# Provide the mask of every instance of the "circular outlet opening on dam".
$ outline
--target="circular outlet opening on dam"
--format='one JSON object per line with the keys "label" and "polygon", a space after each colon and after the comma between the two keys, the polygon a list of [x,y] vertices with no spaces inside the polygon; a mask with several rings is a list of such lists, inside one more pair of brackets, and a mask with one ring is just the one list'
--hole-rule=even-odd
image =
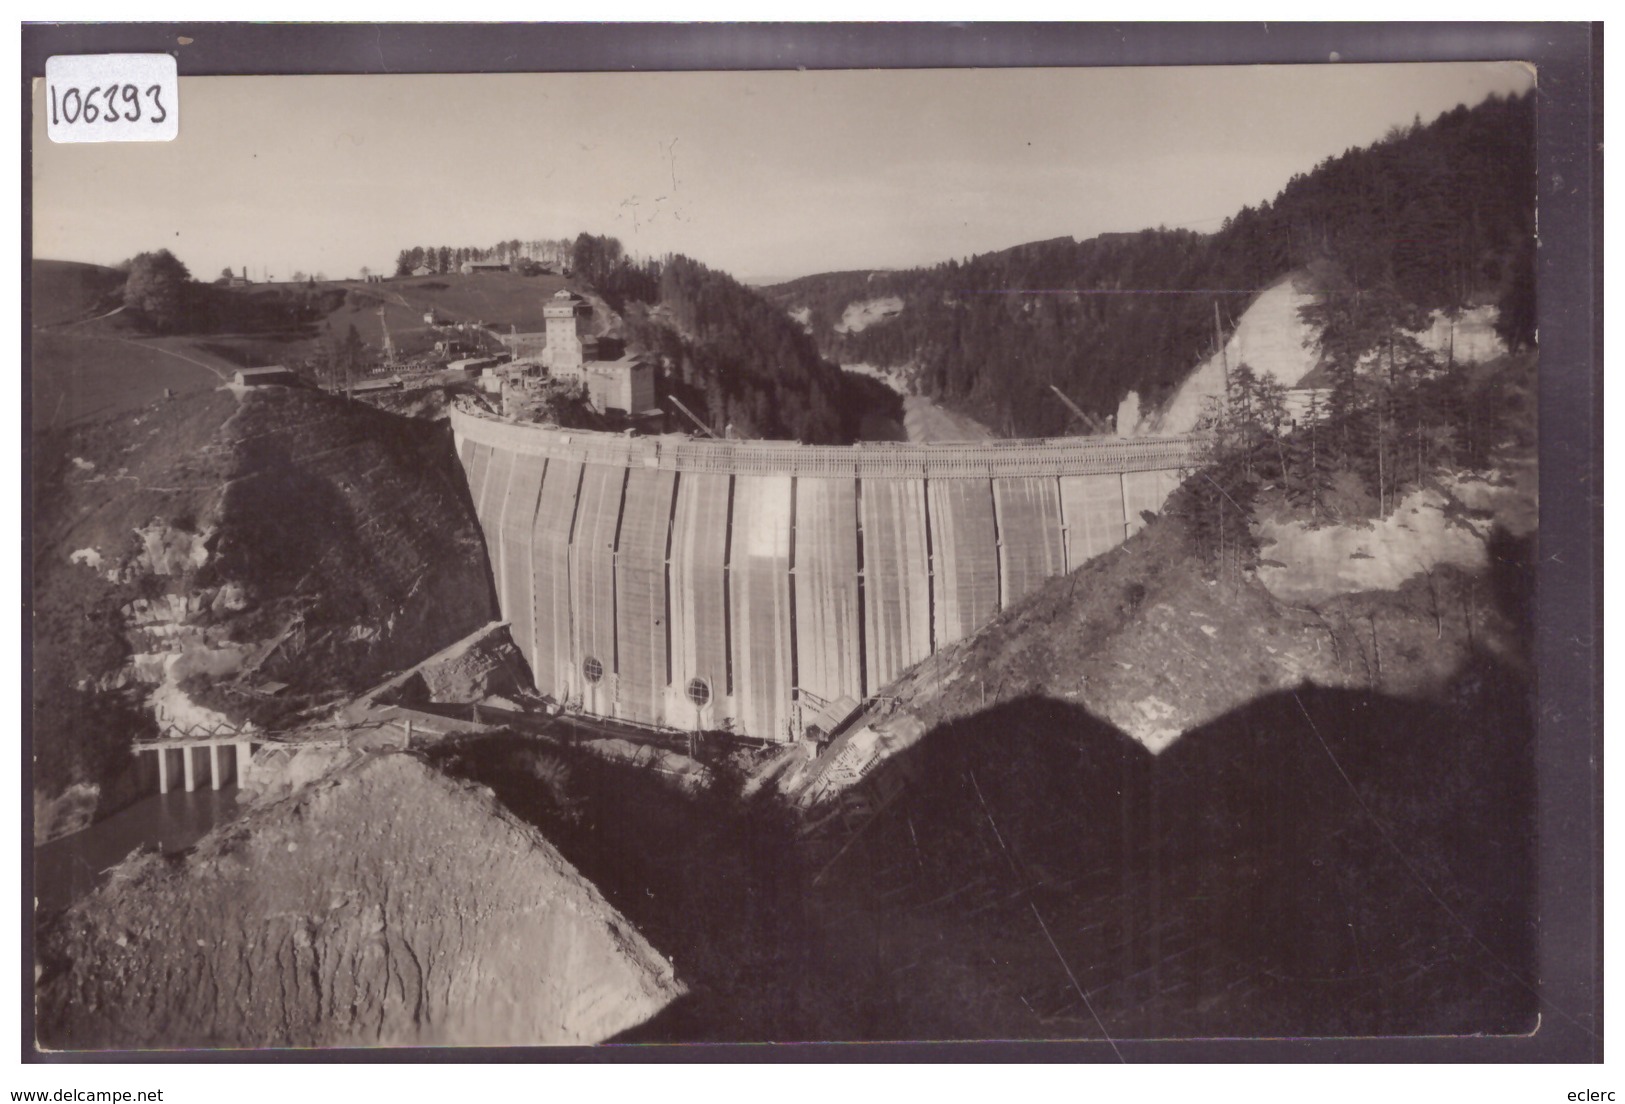
{"label": "circular outlet opening on dam", "polygon": [[595,656],[589,656],[584,659],[582,666],[583,675],[589,682],[595,684],[601,681],[604,671],[601,663]]}
{"label": "circular outlet opening on dam", "polygon": [[708,704],[711,698],[711,691],[708,683],[702,678],[696,677],[690,679],[686,686],[686,697],[695,705],[702,708]]}

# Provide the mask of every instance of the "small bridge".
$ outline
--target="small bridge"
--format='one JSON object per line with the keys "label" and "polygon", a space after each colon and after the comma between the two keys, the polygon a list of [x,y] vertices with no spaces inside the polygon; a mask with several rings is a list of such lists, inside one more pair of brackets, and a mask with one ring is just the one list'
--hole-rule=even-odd
{"label": "small bridge", "polygon": [[[268,730],[228,724],[182,726],[167,724],[156,738],[133,741],[131,749],[135,755],[150,753],[156,757],[159,793],[168,794],[171,783],[171,768],[176,756],[185,792],[193,792],[198,786],[200,765],[206,769],[210,788],[218,791],[227,780],[241,786],[249,776],[254,750],[268,745],[293,751],[306,748],[343,748],[389,744],[404,747],[411,742],[414,718],[407,716],[402,720],[379,720],[307,727],[289,730]],[[230,753],[222,757],[223,748]]]}

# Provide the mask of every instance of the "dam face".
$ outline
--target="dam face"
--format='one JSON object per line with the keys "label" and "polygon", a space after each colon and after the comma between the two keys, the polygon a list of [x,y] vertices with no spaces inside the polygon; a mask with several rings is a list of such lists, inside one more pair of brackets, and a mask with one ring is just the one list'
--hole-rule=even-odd
{"label": "dam face", "polygon": [[1044,582],[1117,545],[1142,526],[1141,510],[1158,510],[1191,465],[1198,441],[1191,437],[1075,438],[922,445],[883,443],[847,447],[617,435],[513,423],[452,410],[454,439],[484,534],[502,614],[530,664],[537,691],[587,713],[679,729],[723,729],[768,740],[795,740],[826,705],[846,697],[861,703],[918,660],[971,633]]}

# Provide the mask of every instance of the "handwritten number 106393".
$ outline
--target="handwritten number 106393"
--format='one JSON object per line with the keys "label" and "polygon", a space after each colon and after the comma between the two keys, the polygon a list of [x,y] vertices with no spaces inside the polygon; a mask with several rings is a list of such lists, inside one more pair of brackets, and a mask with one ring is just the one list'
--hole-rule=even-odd
{"label": "handwritten number 106393", "polygon": [[161,86],[155,83],[143,90],[132,84],[116,84],[105,86],[95,86],[83,91],[74,86],[60,91],[53,83],[50,88],[52,125],[87,123],[139,122],[145,115],[154,125],[163,123],[169,115],[160,98]]}

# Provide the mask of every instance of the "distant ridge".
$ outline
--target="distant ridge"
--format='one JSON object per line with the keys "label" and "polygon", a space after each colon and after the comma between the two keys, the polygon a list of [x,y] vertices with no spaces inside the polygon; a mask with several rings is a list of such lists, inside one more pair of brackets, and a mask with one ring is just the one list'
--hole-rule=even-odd
{"label": "distant ridge", "polygon": [[[1212,233],[1163,228],[1102,234],[1083,241],[1059,237],[895,273],[846,272],[804,277],[762,292],[801,321],[827,359],[906,371],[916,390],[1015,436],[1044,436],[1076,431],[1053,386],[1093,416],[1108,417],[1131,390],[1149,407],[1158,406],[1234,327],[1255,295],[1291,271],[1329,265],[1355,289],[1374,289],[1424,312],[1494,305],[1510,347],[1533,344],[1534,100],[1529,94],[1454,108],[1429,123],[1396,128],[1382,141],[1305,167],[1273,199],[1239,211]],[[838,328],[850,304],[895,296],[903,307],[882,324]]]}

